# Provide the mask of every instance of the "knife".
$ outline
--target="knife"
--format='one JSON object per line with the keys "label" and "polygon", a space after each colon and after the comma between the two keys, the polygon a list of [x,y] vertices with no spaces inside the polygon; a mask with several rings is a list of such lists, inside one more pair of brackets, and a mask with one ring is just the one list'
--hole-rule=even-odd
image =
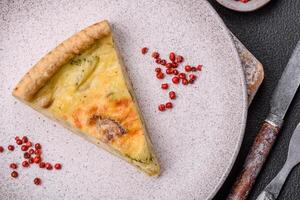
{"label": "knife", "polygon": [[296,165],[300,163],[300,122],[293,133],[289,146],[289,149],[287,159],[283,167],[277,175],[266,187],[262,193],[258,196],[257,200],[273,200],[277,199],[284,184],[286,179],[291,171]]}
{"label": "knife", "polygon": [[281,128],[283,123],[284,117],[295,94],[297,90],[300,83],[300,40],[296,46],[290,59],[279,81],[277,86],[274,91],[270,103],[270,111],[267,117],[263,123],[253,143],[250,151],[246,159],[242,170],[239,176],[235,182],[227,199],[228,200],[243,200],[247,199],[249,193],[275,141]]}

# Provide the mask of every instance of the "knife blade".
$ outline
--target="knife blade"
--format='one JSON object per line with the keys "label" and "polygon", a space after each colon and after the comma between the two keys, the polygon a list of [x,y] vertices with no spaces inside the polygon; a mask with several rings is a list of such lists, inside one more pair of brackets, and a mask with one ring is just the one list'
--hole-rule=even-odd
{"label": "knife blade", "polygon": [[277,199],[284,184],[287,178],[291,171],[296,165],[300,163],[300,123],[299,123],[296,128],[291,138],[289,146],[288,155],[286,161],[284,165],[280,171],[276,176],[266,187],[263,191],[258,197],[257,200],[273,200]]}
{"label": "knife blade", "polygon": [[286,67],[278,83],[278,84],[273,93],[273,95],[270,103],[271,105],[270,113],[280,119],[283,120],[285,115],[292,100],[298,88],[300,81],[300,41],[299,41]]}
{"label": "knife blade", "polygon": [[265,161],[268,156],[271,149],[277,137],[280,130],[286,113],[300,84],[300,42],[299,40],[288,63],[273,93],[270,103],[270,111],[267,117],[264,121],[257,135],[247,156],[241,172],[234,184],[227,199],[228,200],[243,200],[247,199],[249,193]]}
{"label": "knife blade", "polygon": [[267,191],[263,191],[258,197],[256,200],[275,200],[275,199],[272,194],[271,194]]}

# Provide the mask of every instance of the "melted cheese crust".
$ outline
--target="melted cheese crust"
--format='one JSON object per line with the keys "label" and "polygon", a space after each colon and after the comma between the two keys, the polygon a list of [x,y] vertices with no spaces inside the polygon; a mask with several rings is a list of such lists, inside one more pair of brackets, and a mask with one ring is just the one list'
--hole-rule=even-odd
{"label": "melted cheese crust", "polygon": [[76,128],[82,133],[104,142],[104,136],[97,129],[95,125],[90,125],[88,120],[96,114],[113,120],[117,122],[126,130],[126,134],[112,140],[107,144],[123,155],[135,160],[140,161],[144,163],[151,162],[152,156],[148,148],[141,119],[140,119],[137,107],[128,89],[126,82],[111,35],[98,40],[91,48],[62,67],[43,88],[41,88],[34,98],[32,104],[37,105],[41,103],[45,105],[45,109],[52,114],[56,118]]}

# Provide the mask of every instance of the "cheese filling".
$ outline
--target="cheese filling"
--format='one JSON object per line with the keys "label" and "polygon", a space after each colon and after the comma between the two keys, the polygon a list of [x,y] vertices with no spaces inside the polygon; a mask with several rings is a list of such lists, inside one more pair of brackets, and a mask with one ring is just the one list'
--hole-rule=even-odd
{"label": "cheese filling", "polygon": [[[82,133],[94,138],[112,147],[120,153],[132,159],[145,163],[152,161],[152,156],[148,148],[141,119],[140,119],[136,105],[128,89],[116,51],[113,43],[112,36],[110,35],[99,40],[89,49],[82,54],[76,57],[62,67],[43,88],[41,88],[34,98],[32,103],[42,107],[54,115],[54,117],[64,121],[77,129]],[[120,133],[114,134],[112,130],[118,131],[120,127]],[[94,123],[95,115],[97,119]]]}

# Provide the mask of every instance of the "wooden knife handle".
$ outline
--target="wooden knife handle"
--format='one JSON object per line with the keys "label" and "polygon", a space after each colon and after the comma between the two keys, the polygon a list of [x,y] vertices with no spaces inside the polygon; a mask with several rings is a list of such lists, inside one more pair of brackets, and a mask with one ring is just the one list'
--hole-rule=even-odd
{"label": "wooden knife handle", "polygon": [[280,127],[265,121],[262,126],[257,135],[245,162],[241,173],[234,184],[228,197],[227,196],[227,200],[246,200],[249,193],[262,167],[275,141],[280,129]]}

